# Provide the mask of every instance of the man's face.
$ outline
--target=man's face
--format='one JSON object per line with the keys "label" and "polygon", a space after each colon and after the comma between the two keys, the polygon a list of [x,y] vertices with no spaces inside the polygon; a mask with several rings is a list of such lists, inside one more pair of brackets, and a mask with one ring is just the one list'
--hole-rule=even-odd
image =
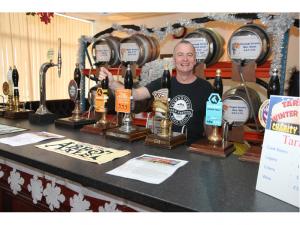
{"label": "man's face", "polygon": [[196,63],[196,57],[194,48],[190,44],[180,43],[176,48],[174,52],[174,58],[175,66],[177,70],[177,72],[184,72],[184,73],[188,72],[192,72],[194,67]]}

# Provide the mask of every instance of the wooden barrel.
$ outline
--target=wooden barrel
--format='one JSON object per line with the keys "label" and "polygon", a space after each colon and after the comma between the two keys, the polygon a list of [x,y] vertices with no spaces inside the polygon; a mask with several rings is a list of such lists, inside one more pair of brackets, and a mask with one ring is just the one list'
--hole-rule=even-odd
{"label": "wooden barrel", "polygon": [[191,42],[195,48],[196,50],[196,59],[198,63],[203,63],[207,65],[207,66],[215,64],[222,56],[224,52],[224,40],[221,35],[214,30],[210,28],[201,28],[187,34],[184,38],[186,40]]}
{"label": "wooden barrel", "polygon": [[[248,121],[250,120],[254,120],[254,116],[257,117],[261,102],[260,96],[258,94],[255,90],[247,86],[248,92],[249,92],[250,100],[249,100],[247,96],[246,91],[244,86],[240,85],[240,86],[230,89],[224,93],[222,98],[223,104],[223,119],[229,122],[229,123],[233,123],[235,126],[239,126],[244,124]],[[255,116],[253,114],[250,107],[250,101],[252,102],[253,107]]]}
{"label": "wooden barrel", "polygon": [[152,57],[150,61],[153,61],[157,59],[160,55],[160,47],[159,43],[157,39],[151,36],[148,36],[151,47],[152,53]]}
{"label": "wooden barrel", "polygon": [[258,66],[264,63],[268,57],[271,51],[270,44],[270,38],[266,32],[261,26],[253,24],[247,24],[234,31],[230,38],[228,42],[227,49],[229,57],[234,61],[238,63],[242,60],[245,60],[246,63],[250,61],[255,61]]}
{"label": "wooden barrel", "polygon": [[143,66],[146,63],[154,60],[159,56],[160,52],[159,44],[157,40],[152,37],[149,37],[142,34],[135,34],[131,36],[122,40],[120,46],[120,53],[121,61],[124,65],[128,63],[132,64],[136,63],[139,67]]}
{"label": "wooden barrel", "polygon": [[110,36],[104,38],[98,39],[93,43],[92,48],[92,55],[94,59],[96,65],[98,66],[106,64],[110,65],[112,67],[116,67],[120,65],[120,58],[119,54],[120,40],[118,37]]}

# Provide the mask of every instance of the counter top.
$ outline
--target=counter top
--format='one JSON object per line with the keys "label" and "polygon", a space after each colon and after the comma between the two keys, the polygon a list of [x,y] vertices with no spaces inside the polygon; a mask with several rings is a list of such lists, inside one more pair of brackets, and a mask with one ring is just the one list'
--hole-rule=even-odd
{"label": "counter top", "polygon": [[[0,156],[76,182],[86,187],[90,187],[146,206],[161,211],[185,211],[222,212],[298,212],[298,208],[265,194],[255,190],[258,168],[257,164],[239,161],[237,157],[232,154],[226,158],[219,158],[188,152],[186,146],[180,146],[172,150],[167,150],[149,146],[145,146],[143,141],[128,143],[106,137],[84,133],[76,130],[61,127],[57,127],[53,124],[40,126],[31,124],[26,120],[9,120],[0,118],[0,123],[13,126],[27,128],[31,131],[45,131],[59,134],[71,139],[121,150],[125,149],[130,151],[129,155],[101,165],[80,160],[34,147],[34,145],[28,145],[17,147],[13,147],[0,143]],[[140,181],[109,175],[105,173],[115,168],[132,158],[143,154],[149,154],[180,159],[189,161],[186,165],[180,168],[164,182],[158,185],[145,183]],[[0,135],[1,138],[16,135],[21,133]],[[46,143],[54,140],[50,140],[39,143]]]}

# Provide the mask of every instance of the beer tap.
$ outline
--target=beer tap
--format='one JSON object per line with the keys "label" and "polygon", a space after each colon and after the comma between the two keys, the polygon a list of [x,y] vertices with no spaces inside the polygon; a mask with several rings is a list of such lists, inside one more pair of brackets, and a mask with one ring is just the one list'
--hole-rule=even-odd
{"label": "beer tap", "polygon": [[81,74],[78,63],[76,63],[76,67],[74,71],[74,79],[77,85],[77,93],[75,101],[75,107],[73,111],[72,110],[72,115],[71,120],[78,121],[82,119],[81,117],[80,102],[80,96],[81,90],[80,88]]}
{"label": "beer tap", "polygon": [[[132,117],[131,113],[125,113],[125,114],[122,121],[122,127],[121,125],[120,130],[122,130],[126,132],[129,132],[135,129],[134,128],[132,125]],[[128,63],[126,73],[124,77],[124,85],[125,89],[132,89],[133,83],[133,79],[132,72],[130,67],[130,63],[129,65]],[[130,107],[131,105],[131,110],[129,111],[132,111],[132,95],[131,97],[131,102]]]}
{"label": "beer tap", "polygon": [[101,86],[103,98],[104,103],[103,104],[103,112],[101,112],[101,117],[99,121],[96,123],[99,124],[101,126],[106,126],[108,124],[107,117],[106,119],[108,108],[107,104],[108,98],[108,93],[109,81],[107,76],[106,78],[101,81]]}
{"label": "beer tap", "polygon": [[45,114],[50,114],[51,112],[47,109],[46,104],[46,73],[49,68],[56,66],[58,67],[58,75],[60,78],[61,74],[62,61],[61,52],[61,38],[58,39],[59,44],[58,53],[58,57],[57,64],[54,64],[51,58],[50,62],[45,63],[41,66],[39,74],[40,84],[40,103],[39,107],[36,112],[36,114],[44,115]]}
{"label": "beer tap", "polygon": [[19,110],[19,90],[18,88],[19,76],[18,72],[15,65],[12,71],[12,78],[14,89],[14,109],[17,113]]}
{"label": "beer tap", "polygon": [[9,67],[9,70],[7,75],[9,91],[8,94],[7,109],[7,110],[12,111],[14,108],[13,103],[14,105],[13,100],[13,89],[12,74],[12,69],[13,68]]}
{"label": "beer tap", "polygon": [[163,137],[168,137],[172,135],[172,123],[169,119],[169,104],[170,100],[171,82],[171,77],[169,69],[168,68],[168,64],[164,65],[164,71],[161,80],[161,84],[162,88],[166,88],[168,89],[168,93],[166,105],[166,112],[163,119],[161,120],[160,125],[161,131],[159,135]]}

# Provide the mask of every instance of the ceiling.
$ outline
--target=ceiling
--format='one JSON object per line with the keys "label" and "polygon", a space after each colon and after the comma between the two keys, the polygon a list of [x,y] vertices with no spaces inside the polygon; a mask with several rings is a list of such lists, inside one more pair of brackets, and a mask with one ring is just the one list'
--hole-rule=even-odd
{"label": "ceiling", "polygon": [[160,16],[172,14],[175,14],[173,13],[100,13],[94,12],[96,13],[91,12],[89,13],[59,13],[64,15],[86,20],[93,21],[93,22],[98,21],[104,20],[108,22],[112,22],[113,23],[118,21],[135,20],[145,18]]}

